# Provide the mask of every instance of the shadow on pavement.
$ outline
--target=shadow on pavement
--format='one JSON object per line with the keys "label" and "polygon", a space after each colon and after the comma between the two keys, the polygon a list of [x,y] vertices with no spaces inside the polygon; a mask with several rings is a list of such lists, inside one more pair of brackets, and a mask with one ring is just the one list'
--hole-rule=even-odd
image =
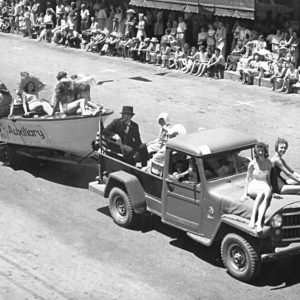
{"label": "shadow on pavement", "polygon": [[[139,217],[137,226],[136,226],[131,230],[140,231],[146,233],[154,230],[163,235],[165,235],[171,238],[170,245],[192,253],[198,258],[212,265],[220,268],[224,268],[220,253],[220,243],[207,247],[196,242],[186,236],[185,232],[165,224],[161,222],[158,216],[145,214]],[[247,284],[259,287],[267,286],[271,287],[271,290],[283,289],[300,283],[300,256],[291,257],[275,262],[263,263],[259,275],[251,282]],[[108,206],[98,209],[98,211],[110,217]]]}
{"label": "shadow on pavement", "polygon": [[72,165],[64,163],[59,163],[46,161],[24,157],[21,161],[20,159],[9,167],[17,171],[22,170],[31,174],[36,177],[37,177],[56,183],[73,187],[88,189],[88,185],[90,181],[94,181],[97,175],[97,165],[95,162],[95,167],[79,165]]}
{"label": "shadow on pavement", "polygon": [[252,285],[260,287],[263,286],[272,286],[271,290],[283,289],[300,283],[300,270],[299,266],[300,260],[300,255],[298,256],[290,257],[279,261],[262,264],[261,273],[256,277],[252,283]]}
{"label": "shadow on pavement", "polygon": [[138,81],[147,82],[152,82],[152,81],[146,78],[142,77],[130,77],[132,78],[128,78],[130,79]]}

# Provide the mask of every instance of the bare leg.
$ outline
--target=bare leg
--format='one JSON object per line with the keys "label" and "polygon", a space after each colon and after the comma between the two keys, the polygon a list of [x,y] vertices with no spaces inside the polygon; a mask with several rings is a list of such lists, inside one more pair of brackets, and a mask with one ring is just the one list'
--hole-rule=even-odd
{"label": "bare leg", "polygon": [[51,106],[47,101],[43,101],[42,103],[43,109],[49,116],[52,115],[53,111],[52,107]]}
{"label": "bare leg", "polygon": [[251,228],[254,228],[255,224],[256,215],[258,211],[259,206],[264,198],[264,193],[260,192],[256,195],[256,197],[254,203],[252,212],[250,221],[248,226]]}
{"label": "bare leg", "polygon": [[256,224],[257,226],[257,232],[261,232],[263,226],[262,221],[266,211],[269,204],[269,202],[271,198],[271,191],[269,190],[270,191],[265,191],[263,201],[262,199],[260,206],[259,204],[258,212],[258,216]]}
{"label": "bare leg", "polygon": [[207,65],[203,65],[203,67],[201,73],[197,76],[202,77],[204,75],[207,69]]}

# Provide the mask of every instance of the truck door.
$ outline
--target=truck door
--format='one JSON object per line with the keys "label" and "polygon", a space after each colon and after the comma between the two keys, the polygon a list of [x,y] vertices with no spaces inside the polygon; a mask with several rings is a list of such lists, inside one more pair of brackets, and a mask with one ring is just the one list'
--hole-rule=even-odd
{"label": "truck door", "polygon": [[186,154],[175,151],[170,151],[169,164],[166,165],[165,176],[163,191],[163,209],[162,218],[164,222],[171,224],[177,227],[187,229],[191,231],[197,232],[201,231],[202,199],[202,190],[196,157],[187,156]]}

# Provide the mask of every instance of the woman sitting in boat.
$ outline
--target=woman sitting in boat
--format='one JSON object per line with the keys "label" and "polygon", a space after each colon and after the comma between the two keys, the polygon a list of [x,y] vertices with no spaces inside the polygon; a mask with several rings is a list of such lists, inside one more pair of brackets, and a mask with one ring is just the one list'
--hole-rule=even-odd
{"label": "woman sitting in boat", "polygon": [[63,71],[58,73],[57,78],[59,82],[58,83],[55,88],[53,100],[53,115],[60,106],[60,111],[67,115],[74,115],[79,113],[82,115],[94,115],[100,111],[101,107],[91,102],[89,93],[90,89],[90,83],[83,80],[77,78],[77,77],[73,80],[67,78],[67,73]]}
{"label": "woman sitting in boat", "polygon": [[21,79],[19,89],[21,93],[25,115],[26,116],[30,115],[30,112],[38,112],[42,109],[47,115],[52,115],[52,110],[53,112],[51,105],[46,100],[42,99],[39,98],[39,91],[41,91],[44,87],[45,86],[38,78],[30,76],[27,72],[23,72],[22,74],[21,72]]}

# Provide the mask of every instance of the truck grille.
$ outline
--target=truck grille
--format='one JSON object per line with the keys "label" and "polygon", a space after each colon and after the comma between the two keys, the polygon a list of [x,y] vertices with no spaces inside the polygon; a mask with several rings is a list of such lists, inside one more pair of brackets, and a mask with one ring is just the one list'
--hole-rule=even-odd
{"label": "truck grille", "polygon": [[282,234],[283,232],[282,241],[299,241],[300,239],[300,211],[296,211],[298,212],[284,212],[282,215],[283,219]]}

